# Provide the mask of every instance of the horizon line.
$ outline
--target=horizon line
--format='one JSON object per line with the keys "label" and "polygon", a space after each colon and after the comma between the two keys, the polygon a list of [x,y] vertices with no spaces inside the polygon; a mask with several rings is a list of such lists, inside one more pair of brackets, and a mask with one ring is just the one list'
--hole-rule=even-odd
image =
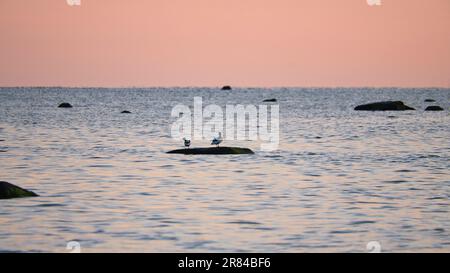
{"label": "horizon line", "polygon": [[309,86],[264,86],[238,85],[234,86],[232,85],[202,86],[201,85],[197,86],[180,85],[168,86],[156,86],[158,85],[150,86],[69,86],[47,85],[49,86],[41,85],[25,85],[23,86],[18,85],[14,86],[0,86],[1,89],[8,88],[55,88],[78,89],[95,89],[93,88],[102,89],[149,89],[160,88],[164,89],[175,88],[221,88],[225,86],[231,86],[232,89],[252,89],[250,88],[259,89],[265,89],[284,88],[288,89],[297,88],[309,88],[314,89],[325,88],[336,89],[340,88],[347,89],[355,88],[376,89],[383,89],[381,88],[390,89],[450,89],[450,86],[321,86],[317,85]]}

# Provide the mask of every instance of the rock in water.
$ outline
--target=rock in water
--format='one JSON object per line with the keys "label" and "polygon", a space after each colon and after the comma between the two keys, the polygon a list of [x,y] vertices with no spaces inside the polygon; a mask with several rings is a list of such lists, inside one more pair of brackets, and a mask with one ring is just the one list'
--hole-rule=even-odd
{"label": "rock in water", "polygon": [[433,99],[427,99],[423,102],[435,102],[435,100]]}
{"label": "rock in water", "polygon": [[225,86],[224,86],[220,89],[223,90],[232,90],[232,87],[227,85]]}
{"label": "rock in water", "polygon": [[62,108],[72,108],[73,106],[69,103],[62,103],[57,107]]}
{"label": "rock in water", "polygon": [[121,112],[123,114],[131,114],[131,112],[126,110]]}
{"label": "rock in water", "polygon": [[438,106],[429,106],[424,110],[427,111],[443,111],[444,109],[442,107]]}
{"label": "rock in water", "polygon": [[232,147],[209,147],[207,148],[202,148],[182,149],[174,150],[167,152],[170,154],[175,154],[196,155],[216,155],[237,154],[254,154],[254,152],[250,149],[246,148]]}
{"label": "rock in water", "polygon": [[32,197],[39,196],[33,192],[26,190],[14,185],[7,182],[0,181],[0,199],[8,199],[17,198],[28,197]]}
{"label": "rock in water", "polygon": [[264,102],[277,102],[277,99],[273,98],[274,99],[268,99],[262,101]]}
{"label": "rock in water", "polygon": [[379,102],[362,105],[360,105],[354,108],[354,110],[359,111],[400,111],[411,110],[415,110],[415,109],[406,105],[401,101],[385,101],[383,102]]}

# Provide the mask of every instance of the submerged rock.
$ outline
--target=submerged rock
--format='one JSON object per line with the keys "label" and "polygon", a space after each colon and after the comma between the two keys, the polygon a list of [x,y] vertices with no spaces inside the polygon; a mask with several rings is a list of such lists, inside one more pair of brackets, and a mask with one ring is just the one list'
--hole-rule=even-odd
{"label": "submerged rock", "polygon": [[425,99],[424,102],[435,102],[435,100],[433,99]]}
{"label": "submerged rock", "polygon": [[120,113],[124,114],[131,114],[131,112],[126,110],[125,110]]}
{"label": "submerged rock", "polygon": [[69,103],[62,103],[57,107],[60,108],[72,108],[73,106]]}
{"label": "submerged rock", "polygon": [[8,199],[17,198],[28,197],[32,197],[39,196],[33,192],[26,190],[14,185],[7,182],[0,181],[0,199]]}
{"label": "submerged rock", "polygon": [[232,87],[228,85],[224,86],[220,89],[223,90],[232,90]]}
{"label": "submerged rock", "polygon": [[360,105],[354,108],[354,110],[359,111],[400,111],[411,110],[415,110],[415,109],[406,105],[401,101],[385,101],[383,102],[377,102],[368,104]]}
{"label": "submerged rock", "polygon": [[277,99],[273,98],[274,99],[266,99],[262,101],[264,102],[277,102]]}
{"label": "submerged rock", "polygon": [[429,106],[424,110],[427,111],[443,111],[444,109],[442,107],[438,106]]}
{"label": "submerged rock", "polygon": [[250,149],[246,148],[232,147],[210,147],[206,148],[201,148],[183,149],[173,150],[166,153],[173,154],[177,154],[194,155],[198,154],[199,155],[214,155],[235,154],[254,154],[254,152]]}

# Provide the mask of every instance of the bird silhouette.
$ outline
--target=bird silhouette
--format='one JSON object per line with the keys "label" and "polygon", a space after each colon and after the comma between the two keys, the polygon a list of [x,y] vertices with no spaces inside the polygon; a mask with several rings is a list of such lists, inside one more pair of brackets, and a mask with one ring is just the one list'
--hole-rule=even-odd
{"label": "bird silhouette", "polygon": [[187,148],[189,148],[191,144],[191,140],[189,140],[185,138],[183,138],[184,142],[184,146]]}
{"label": "bird silhouette", "polygon": [[214,138],[211,143],[211,145],[217,145],[215,146],[219,147],[219,144],[223,141],[221,132],[219,132],[219,136],[218,137],[214,137]]}

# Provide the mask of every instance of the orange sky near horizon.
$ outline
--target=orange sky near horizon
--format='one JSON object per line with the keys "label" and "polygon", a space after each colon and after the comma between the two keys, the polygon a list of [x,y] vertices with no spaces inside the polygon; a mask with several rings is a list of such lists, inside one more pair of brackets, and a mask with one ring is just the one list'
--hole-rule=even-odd
{"label": "orange sky near horizon", "polygon": [[81,6],[69,6],[65,0],[0,0],[0,86],[116,86],[120,87],[141,86],[218,86],[227,84],[237,86],[351,86],[450,87],[450,0],[382,0],[382,6],[369,6],[366,0],[111,0],[81,0]]}

